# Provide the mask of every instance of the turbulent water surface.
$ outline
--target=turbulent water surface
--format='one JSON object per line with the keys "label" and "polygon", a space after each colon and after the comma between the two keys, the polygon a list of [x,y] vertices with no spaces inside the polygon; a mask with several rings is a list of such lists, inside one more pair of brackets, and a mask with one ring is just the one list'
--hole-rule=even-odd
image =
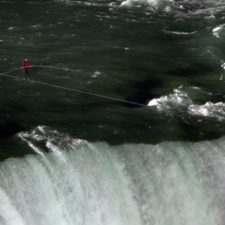
{"label": "turbulent water surface", "polygon": [[[0,0],[0,160],[0,225],[145,225],[224,225],[225,217],[225,85],[225,0],[200,0],[56,0],[45,1],[37,0],[18,1],[14,0]],[[33,82],[24,80],[20,66],[22,59],[27,57],[33,66],[30,70]]]}

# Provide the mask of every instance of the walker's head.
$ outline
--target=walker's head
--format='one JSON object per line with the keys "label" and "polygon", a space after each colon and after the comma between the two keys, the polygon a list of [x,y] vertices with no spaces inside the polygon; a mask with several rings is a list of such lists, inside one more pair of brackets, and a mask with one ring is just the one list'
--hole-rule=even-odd
{"label": "walker's head", "polygon": [[24,61],[28,61],[27,57],[26,59],[25,57]]}

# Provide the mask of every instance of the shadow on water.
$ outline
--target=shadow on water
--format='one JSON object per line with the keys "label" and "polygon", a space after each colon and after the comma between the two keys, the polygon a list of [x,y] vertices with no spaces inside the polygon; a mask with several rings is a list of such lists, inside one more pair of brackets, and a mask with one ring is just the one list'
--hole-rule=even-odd
{"label": "shadow on water", "polygon": [[4,122],[4,123],[0,125],[0,140],[5,138],[9,136],[12,136],[25,129],[25,127],[16,122],[8,121],[10,122]]}
{"label": "shadow on water", "polygon": [[176,76],[181,77],[187,77],[191,78],[192,77],[196,77],[197,75],[201,75],[208,74],[214,72],[215,72],[215,67],[213,67],[204,63],[195,63],[185,68],[171,71],[170,73]]}
{"label": "shadow on water", "polygon": [[33,153],[29,147],[23,143],[18,143],[18,138],[17,140],[16,136],[18,133],[27,129],[29,129],[28,127],[20,124],[16,122],[8,121],[9,122],[5,121],[2,123],[0,123],[0,147],[1,145],[0,152],[0,159],[1,161],[6,159],[10,157],[22,157],[28,154],[29,154]]}
{"label": "shadow on water", "polygon": [[[138,103],[147,105],[149,101],[150,100],[154,98],[158,97],[155,93],[154,95],[154,90],[159,88],[162,86],[163,82],[161,79],[154,78],[150,78],[150,79],[135,83],[133,86],[137,91],[136,92],[133,96],[130,96],[125,100],[130,101],[136,102]],[[124,104],[125,106],[130,107],[139,107],[131,104],[130,104]]]}

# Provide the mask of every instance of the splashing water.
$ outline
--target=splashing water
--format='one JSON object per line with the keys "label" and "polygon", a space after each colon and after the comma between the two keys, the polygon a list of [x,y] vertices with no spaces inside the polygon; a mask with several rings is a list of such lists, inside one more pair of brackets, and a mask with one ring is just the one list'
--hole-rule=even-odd
{"label": "splashing water", "polygon": [[[104,143],[98,143],[92,144],[85,141],[75,139],[44,126],[40,126],[30,132],[20,133],[19,137],[24,136],[39,147],[44,155],[28,156],[23,159],[10,159],[0,164],[0,197],[0,205],[5,207],[0,207],[1,220],[3,224],[21,224],[37,225],[52,224],[115,225],[122,225],[126,224],[141,225],[149,224],[156,225],[171,224],[178,225],[182,224],[189,225],[222,225],[223,218],[225,218],[223,207],[225,201],[224,194],[225,187],[224,178],[225,170],[224,157],[224,138],[213,142],[201,142],[196,144],[179,142],[175,143],[163,143],[156,145],[140,145],[132,144],[112,147]],[[44,146],[49,152],[44,151]],[[11,220],[7,220],[10,214]],[[7,215],[4,210],[7,209]]]}

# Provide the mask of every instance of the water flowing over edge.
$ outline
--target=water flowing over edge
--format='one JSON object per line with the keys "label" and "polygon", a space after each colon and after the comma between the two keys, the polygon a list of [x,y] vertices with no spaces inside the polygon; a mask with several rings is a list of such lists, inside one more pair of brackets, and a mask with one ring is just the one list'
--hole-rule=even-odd
{"label": "water flowing over edge", "polygon": [[214,141],[206,141],[197,143],[181,142],[165,142],[157,145],[127,144],[112,147],[105,143],[90,143],[84,140],[76,139],[45,126],[39,126],[32,131],[19,133],[18,137],[32,148],[38,154],[19,159],[9,159],[0,164],[0,212],[1,224],[27,224],[31,225],[58,224],[108,224],[117,225],[132,224],[136,225],[147,224],[159,225],[170,224],[205,225],[209,224],[222,225],[225,217],[223,206],[225,202],[225,184],[224,180],[225,166],[224,138]]}

